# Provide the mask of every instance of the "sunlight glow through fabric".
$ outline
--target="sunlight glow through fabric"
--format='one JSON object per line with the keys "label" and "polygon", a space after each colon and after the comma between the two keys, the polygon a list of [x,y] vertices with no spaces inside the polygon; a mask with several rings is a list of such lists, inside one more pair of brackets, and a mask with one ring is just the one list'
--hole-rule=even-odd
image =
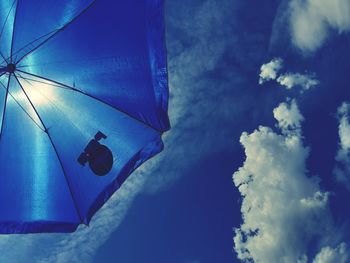
{"label": "sunlight glow through fabric", "polygon": [[73,0],[0,0],[0,192],[0,233],[72,232],[81,224],[89,224],[91,218],[137,167],[163,149],[161,135],[170,128],[167,112],[168,102],[168,89],[163,0]]}

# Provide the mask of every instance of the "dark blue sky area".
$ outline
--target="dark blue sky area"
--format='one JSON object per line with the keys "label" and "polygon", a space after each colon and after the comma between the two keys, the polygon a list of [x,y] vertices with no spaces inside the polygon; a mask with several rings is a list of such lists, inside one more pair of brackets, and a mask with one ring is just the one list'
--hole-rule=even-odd
{"label": "dark blue sky area", "polygon": [[[239,3],[235,1],[214,1],[185,3],[181,2],[167,1],[167,19],[170,84],[181,90],[183,95],[193,101],[193,108],[189,105],[183,117],[185,124],[176,124],[170,133],[179,134],[176,145],[166,145],[165,157],[169,153],[169,162],[159,164],[163,172],[176,170],[178,167],[179,178],[164,190],[152,195],[142,194],[135,201],[123,222],[106,243],[99,249],[94,262],[165,262],[169,263],[222,262],[238,262],[233,249],[233,228],[238,227],[241,221],[240,206],[240,197],[232,181],[232,174],[242,163],[244,159],[243,150],[239,143],[239,136],[243,130],[252,130],[260,124],[274,123],[271,112],[276,105],[273,97],[283,96],[278,93],[266,97],[266,91],[257,86],[259,66],[265,61],[270,39],[271,25],[277,4],[261,5],[261,8],[251,9],[251,5]],[[210,68],[196,69],[192,64],[187,64],[187,68],[180,69],[189,80],[184,83],[188,86],[176,87],[178,67],[181,63],[181,54],[188,54],[200,52],[210,61],[215,56],[216,64]],[[200,41],[209,41],[225,48],[212,53],[208,52],[209,42],[199,46]],[[183,149],[182,159],[172,159],[170,147],[174,147]],[[209,112],[201,111],[197,104],[204,105]],[[201,94],[196,96],[199,89]]]}
{"label": "dark blue sky area", "polygon": [[[310,175],[318,175],[321,179],[321,189],[335,193],[331,198],[331,208],[335,222],[343,226],[350,215],[344,207],[350,196],[343,186],[336,182],[332,173],[338,142],[338,123],[335,111],[343,101],[350,99],[348,90],[350,61],[349,45],[350,39],[346,36],[334,36],[316,54],[303,55],[291,44],[288,27],[276,24],[275,18],[284,6],[278,1],[263,2],[259,1],[207,1],[202,2],[167,1],[167,37],[169,57],[169,72],[172,96],[180,95],[190,101],[184,109],[185,114],[177,119],[170,133],[176,138],[175,143],[166,146],[165,156],[170,156],[167,161],[159,164],[159,173],[178,174],[166,188],[153,194],[142,193],[138,196],[121,225],[98,251],[94,262],[120,262],[137,263],[142,262],[193,263],[202,262],[215,263],[238,262],[233,247],[233,229],[241,224],[240,196],[232,182],[232,175],[242,164],[245,158],[243,150],[239,143],[239,136],[244,131],[251,132],[260,125],[268,126],[276,130],[272,110],[287,97],[296,98],[305,119],[303,126],[304,144],[310,147],[310,155],[307,161],[307,168]],[[317,88],[301,94],[299,90],[288,91],[274,83],[267,83],[263,86],[257,85],[260,66],[275,57],[283,57],[286,69],[291,72],[314,73],[320,84]],[[348,228],[344,227],[344,241],[348,239]],[[182,151],[181,159],[171,151]],[[204,63],[201,68],[197,63]]]}
{"label": "dark blue sky area", "polygon": [[239,223],[237,215],[237,201],[239,197],[237,192],[233,190],[231,177],[234,166],[232,160],[236,159],[233,152],[212,153],[198,163],[167,191],[153,196],[142,195],[138,197],[123,222],[106,244],[101,247],[95,259],[96,262],[167,262],[171,263],[199,261],[200,262],[233,262],[234,256],[232,252],[232,226]]}

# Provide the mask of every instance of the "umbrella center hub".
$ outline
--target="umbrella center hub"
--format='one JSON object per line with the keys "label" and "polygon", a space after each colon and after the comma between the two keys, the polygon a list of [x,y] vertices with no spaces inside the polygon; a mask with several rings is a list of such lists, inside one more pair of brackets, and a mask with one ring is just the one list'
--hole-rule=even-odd
{"label": "umbrella center hub", "polygon": [[16,65],[12,63],[9,63],[6,67],[6,71],[9,73],[14,73],[16,69]]}

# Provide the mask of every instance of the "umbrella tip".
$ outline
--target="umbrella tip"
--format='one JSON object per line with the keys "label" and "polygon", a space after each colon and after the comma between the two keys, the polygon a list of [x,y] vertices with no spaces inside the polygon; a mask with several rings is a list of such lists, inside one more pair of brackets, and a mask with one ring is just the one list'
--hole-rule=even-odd
{"label": "umbrella tip", "polygon": [[8,73],[14,73],[16,69],[16,64],[10,63],[8,65],[7,63],[6,70]]}

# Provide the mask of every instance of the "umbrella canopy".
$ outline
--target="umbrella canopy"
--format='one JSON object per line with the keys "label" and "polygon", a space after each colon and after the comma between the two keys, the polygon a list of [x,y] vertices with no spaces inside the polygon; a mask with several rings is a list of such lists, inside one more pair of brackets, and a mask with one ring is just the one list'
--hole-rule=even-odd
{"label": "umbrella canopy", "polygon": [[163,0],[60,0],[0,0],[0,189],[0,233],[67,232],[74,231],[80,223],[88,224],[94,214],[122,184],[134,169],[163,149],[161,134],[170,128],[167,114],[168,94],[163,8]]}

